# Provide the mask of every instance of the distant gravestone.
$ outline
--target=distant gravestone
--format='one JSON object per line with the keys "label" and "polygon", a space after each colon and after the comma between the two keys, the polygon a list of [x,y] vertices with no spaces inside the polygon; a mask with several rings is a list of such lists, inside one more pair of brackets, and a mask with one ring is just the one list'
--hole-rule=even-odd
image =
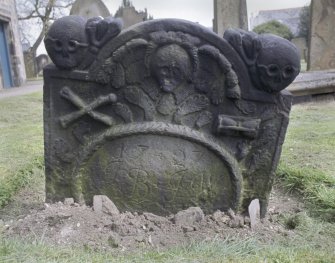
{"label": "distant gravestone", "polygon": [[104,3],[100,0],[76,0],[71,9],[70,14],[71,15],[77,15],[82,16],[88,18],[100,16],[102,17],[106,17],[110,16],[110,13],[108,9]]}
{"label": "distant gravestone", "polygon": [[35,78],[37,75],[37,71],[36,58],[32,56],[34,55],[28,52],[25,52],[24,55],[24,61],[26,72],[26,76],[29,78]]}
{"label": "distant gravestone", "polygon": [[335,1],[331,0],[313,0],[311,3],[311,31],[310,38],[309,59],[308,70],[318,70],[335,69]]}
{"label": "distant gravestone", "polygon": [[296,37],[298,38],[294,38],[290,41],[294,44],[295,44],[298,49],[299,50],[301,59],[307,61],[308,49],[306,38],[302,37]]}
{"label": "distant gravestone", "polygon": [[247,6],[246,0],[214,0],[214,13],[213,28],[214,32],[215,32],[221,36],[223,36],[224,31],[230,28],[239,28],[244,30],[248,30]]}
{"label": "distant gravestone", "polygon": [[46,65],[49,64],[49,59],[47,55],[45,54],[41,54],[36,57],[37,73],[39,74]]}
{"label": "distant gravestone", "polygon": [[121,211],[143,211],[163,215],[176,213],[189,207],[199,206],[206,213],[222,210],[247,211],[250,201],[256,198],[260,200],[261,214],[265,215],[268,200],[286,131],[292,98],[290,94],[282,90],[292,82],[300,71],[300,60],[296,47],[288,41],[272,35],[261,35],[235,30],[226,31],[224,38],[197,24],[177,19],[154,20],[138,24],[120,33],[120,20],[109,18],[93,18],[88,20],[78,16],[68,16],[55,21],[45,37],[45,45],[53,64],[44,68],[44,117],[46,184],[46,200],[51,202],[73,197],[76,202],[83,202],[91,205],[95,195],[104,195],[111,199]]}

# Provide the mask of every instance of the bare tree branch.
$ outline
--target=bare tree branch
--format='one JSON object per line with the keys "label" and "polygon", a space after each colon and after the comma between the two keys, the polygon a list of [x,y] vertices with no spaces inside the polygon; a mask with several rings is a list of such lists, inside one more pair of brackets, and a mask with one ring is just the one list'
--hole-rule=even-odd
{"label": "bare tree branch", "polygon": [[[17,8],[20,31],[21,31],[22,40],[26,43],[33,43],[30,49],[29,48],[30,57],[35,58],[37,49],[42,42],[51,22],[61,17],[61,16],[68,15],[70,11],[70,7],[74,4],[74,0],[16,0],[16,4]],[[31,28],[27,30],[28,23]]]}
{"label": "bare tree branch", "polygon": [[40,16],[36,15],[28,15],[30,16],[23,17],[19,17],[18,20],[28,20],[34,18],[40,18]]}

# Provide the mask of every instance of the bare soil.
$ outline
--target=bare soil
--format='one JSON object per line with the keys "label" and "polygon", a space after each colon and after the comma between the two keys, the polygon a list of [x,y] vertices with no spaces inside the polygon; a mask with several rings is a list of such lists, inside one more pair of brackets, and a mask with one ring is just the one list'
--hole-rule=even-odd
{"label": "bare soil", "polygon": [[[163,217],[148,213],[133,213],[127,212],[112,216],[107,214],[95,212],[92,208],[74,203],[70,204],[59,203],[51,204],[46,204],[33,198],[27,198],[27,193],[23,192],[9,205],[0,211],[0,231],[6,237],[13,237],[53,245],[83,247],[96,250],[112,250],[116,252],[133,251],[145,248],[162,249],[189,244],[193,242],[231,237],[244,238],[255,236],[269,243],[280,236],[293,236],[295,231],[286,229],[278,220],[279,216],[286,213],[300,213],[303,209],[303,205],[294,198],[283,193],[278,189],[273,189],[267,216],[251,230],[249,218],[219,211],[205,216],[202,220],[190,224],[181,222],[175,224],[174,215]],[[43,195],[42,191],[36,195]]]}

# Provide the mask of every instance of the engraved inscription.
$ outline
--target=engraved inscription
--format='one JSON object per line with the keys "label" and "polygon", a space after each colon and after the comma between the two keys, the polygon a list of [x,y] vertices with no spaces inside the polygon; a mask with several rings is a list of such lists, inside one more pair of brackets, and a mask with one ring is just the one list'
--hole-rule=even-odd
{"label": "engraved inscription", "polygon": [[[199,205],[209,212],[218,209],[225,209],[230,206],[230,201],[232,197],[232,187],[228,169],[216,155],[203,147],[177,138],[170,138],[152,135],[147,136],[141,135],[115,141],[106,145],[97,151],[89,161],[89,167],[87,174],[94,174],[94,171],[99,171],[100,175],[99,182],[92,178],[85,182],[85,187],[91,188],[95,192],[97,187],[102,194],[108,194],[119,207],[124,210],[139,210],[146,206],[150,211],[162,214],[168,214],[195,205]],[[108,154],[109,158],[104,157]]]}

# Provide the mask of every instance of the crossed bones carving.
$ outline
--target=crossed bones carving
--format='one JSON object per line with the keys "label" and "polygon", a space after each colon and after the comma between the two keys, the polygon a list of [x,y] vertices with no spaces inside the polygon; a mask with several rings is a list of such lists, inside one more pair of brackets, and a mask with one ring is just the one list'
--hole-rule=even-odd
{"label": "crossed bones carving", "polygon": [[60,92],[61,96],[71,102],[80,109],[79,110],[68,114],[63,116],[59,118],[62,128],[68,128],[69,124],[75,121],[84,115],[88,115],[92,117],[92,118],[105,124],[108,126],[113,126],[114,120],[112,117],[102,113],[96,112],[95,109],[103,105],[116,102],[117,98],[115,94],[111,93],[105,96],[101,96],[92,102],[87,104],[77,95],[71,91],[69,87],[64,87]]}

